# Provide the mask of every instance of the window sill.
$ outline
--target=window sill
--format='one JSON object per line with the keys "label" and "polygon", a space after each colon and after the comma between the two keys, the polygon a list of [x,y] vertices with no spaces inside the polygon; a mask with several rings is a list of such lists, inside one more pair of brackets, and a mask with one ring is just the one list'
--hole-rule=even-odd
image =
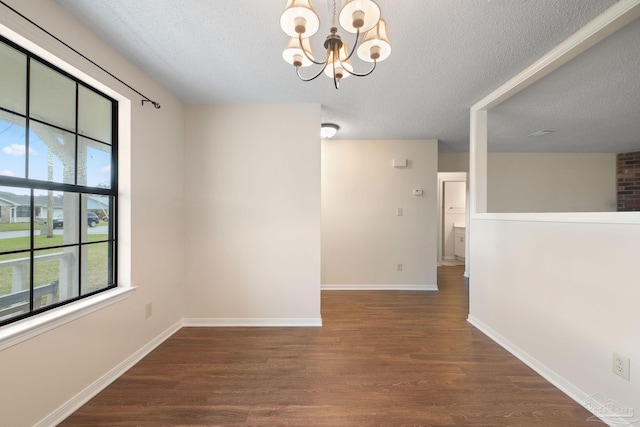
{"label": "window sill", "polygon": [[15,345],[89,314],[125,299],[137,288],[133,287],[119,287],[112,290],[104,292],[88,298],[55,309],[42,314],[13,323],[0,328],[0,351]]}

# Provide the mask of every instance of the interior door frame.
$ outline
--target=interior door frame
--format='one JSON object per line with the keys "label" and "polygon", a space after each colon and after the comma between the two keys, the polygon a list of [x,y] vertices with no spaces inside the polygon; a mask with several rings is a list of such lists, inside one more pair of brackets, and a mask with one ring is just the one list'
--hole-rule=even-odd
{"label": "interior door frame", "polygon": [[468,278],[468,259],[469,255],[468,246],[469,205],[469,193],[468,172],[438,172],[437,177],[438,185],[437,198],[438,220],[438,236],[437,265],[439,268],[442,264],[444,239],[443,241],[443,232],[444,216],[443,212],[444,204],[444,186],[445,182],[466,182],[466,196],[465,219],[466,226],[465,231],[465,269],[464,276]]}

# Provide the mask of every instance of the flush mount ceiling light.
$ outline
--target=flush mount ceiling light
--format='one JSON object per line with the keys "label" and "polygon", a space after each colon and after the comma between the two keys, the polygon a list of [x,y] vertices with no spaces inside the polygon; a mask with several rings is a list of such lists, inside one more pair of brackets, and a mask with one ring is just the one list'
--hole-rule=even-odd
{"label": "flush mount ceiling light", "polygon": [[[332,23],[329,34],[324,41],[326,55],[323,61],[316,61],[311,50],[310,37],[314,35],[320,27],[320,22],[310,0],[288,0],[287,7],[281,16],[280,23],[283,30],[291,38],[283,53],[285,61],[295,66],[298,77],[304,81],[312,81],[323,73],[333,79],[335,88],[339,88],[341,79],[352,75],[362,77],[371,74],[376,67],[377,63],[386,59],[391,54],[391,48],[386,31],[386,22],[380,18],[380,8],[373,0],[345,0],[338,18],[341,27],[346,31],[356,35],[351,52],[338,33],[336,21],[337,12],[336,0],[328,2]],[[350,60],[356,49],[358,57],[364,61],[372,63],[371,69],[364,73],[355,73]],[[315,75],[308,78],[303,77],[300,72],[300,68],[316,64],[322,67]],[[361,33],[365,33],[364,38],[360,40]]]}
{"label": "flush mount ceiling light", "polygon": [[324,123],[322,124],[321,125],[321,137],[325,139],[331,138],[336,135],[337,131],[339,130],[339,126],[337,124],[329,123]]}

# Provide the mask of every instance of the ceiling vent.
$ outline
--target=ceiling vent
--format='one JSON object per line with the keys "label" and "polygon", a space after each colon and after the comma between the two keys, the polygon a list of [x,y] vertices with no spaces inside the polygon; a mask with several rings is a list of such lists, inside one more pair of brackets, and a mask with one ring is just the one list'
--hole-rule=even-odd
{"label": "ceiling vent", "polygon": [[555,132],[555,130],[547,129],[543,129],[527,135],[527,137],[539,137],[547,135],[551,133]]}

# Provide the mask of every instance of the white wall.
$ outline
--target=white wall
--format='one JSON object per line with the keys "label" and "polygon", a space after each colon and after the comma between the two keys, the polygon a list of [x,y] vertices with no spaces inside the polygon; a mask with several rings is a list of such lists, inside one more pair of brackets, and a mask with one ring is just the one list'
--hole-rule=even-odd
{"label": "white wall", "polygon": [[[640,15],[640,1],[625,1],[617,3],[524,70],[471,107],[470,228],[470,321],[578,402],[606,417],[610,425],[637,425],[640,421],[640,377],[633,367],[640,358],[638,303],[640,296],[638,276],[638,255],[640,251],[640,214],[630,212],[487,213],[487,174],[491,172],[491,160],[487,161],[487,111],[514,94],[539,80]],[[612,373],[612,355],[614,351],[631,358],[630,382]],[[537,175],[540,181],[545,181],[547,172],[542,168]],[[622,419],[611,417],[617,414],[631,415]]]}
{"label": "white wall", "polygon": [[[612,153],[499,153],[489,152],[488,157],[488,201],[488,212],[610,212],[616,210],[616,155]],[[439,153],[438,172],[469,171],[469,153],[463,152]]]}
{"label": "white wall", "polygon": [[438,172],[469,172],[469,152],[442,152],[438,154]]}
{"label": "white wall", "polygon": [[[485,325],[484,331],[493,331],[506,342],[517,346],[516,353],[528,360],[580,403],[585,403],[589,395],[600,393],[624,407],[635,409],[636,417],[640,408],[640,371],[634,368],[640,360],[640,318],[637,313],[640,290],[638,279],[638,255],[640,251],[640,225],[571,223],[471,219],[470,316]],[[627,382],[611,372],[613,350],[631,358],[631,381]]]}
{"label": "white wall", "polygon": [[[121,282],[129,282],[138,287],[129,298],[16,345],[0,351],[0,377],[3,385],[0,389],[0,424],[8,426],[33,426],[76,396],[101,377],[181,320],[183,311],[183,193],[183,105],[114,51],[51,0],[8,0],[9,4],[112,71],[121,78],[162,103],[161,109],[140,105],[140,98],[117,82],[5,8],[0,15],[0,23],[36,43],[107,86],[131,99],[131,138],[122,138],[120,158],[122,220],[120,226]],[[153,303],[153,316],[145,320],[144,305],[149,302]]]}
{"label": "white wall", "polygon": [[[405,288],[436,287],[436,278],[438,218],[436,205],[437,199],[437,140],[394,141],[386,140],[323,140],[322,146],[322,287],[372,287]],[[393,158],[408,159],[408,168],[392,168]],[[424,189],[424,196],[413,196],[413,189]],[[396,208],[403,208],[403,216],[396,216]],[[403,263],[403,271],[397,272],[397,263]]]}
{"label": "white wall", "polygon": [[186,110],[186,201],[184,209],[189,215],[186,231],[186,271],[187,295],[185,316],[191,324],[261,324],[266,323],[320,324],[320,105],[228,105],[224,106],[189,106]]}
{"label": "white wall", "polygon": [[[630,383],[611,373],[612,355],[614,351],[636,360],[640,359],[640,341],[636,340],[640,326],[635,307],[640,299],[640,289],[637,278],[637,255],[640,251],[640,224],[625,224],[632,216],[615,213],[600,223],[590,223],[590,215],[564,213],[512,214],[503,218],[498,214],[474,215],[471,220],[470,259],[470,321],[522,359],[578,402],[586,405],[591,395],[602,405],[608,398],[624,409],[640,408],[640,377],[632,374]],[[612,211],[615,206],[615,154],[531,154],[489,153],[487,165],[489,211],[501,206],[507,213],[531,210],[569,211],[572,206],[577,211]],[[522,186],[531,190],[522,194]]]}
{"label": "white wall", "polygon": [[488,183],[487,187],[488,197],[488,212],[608,212],[616,210],[616,155],[611,153],[488,153]]}

